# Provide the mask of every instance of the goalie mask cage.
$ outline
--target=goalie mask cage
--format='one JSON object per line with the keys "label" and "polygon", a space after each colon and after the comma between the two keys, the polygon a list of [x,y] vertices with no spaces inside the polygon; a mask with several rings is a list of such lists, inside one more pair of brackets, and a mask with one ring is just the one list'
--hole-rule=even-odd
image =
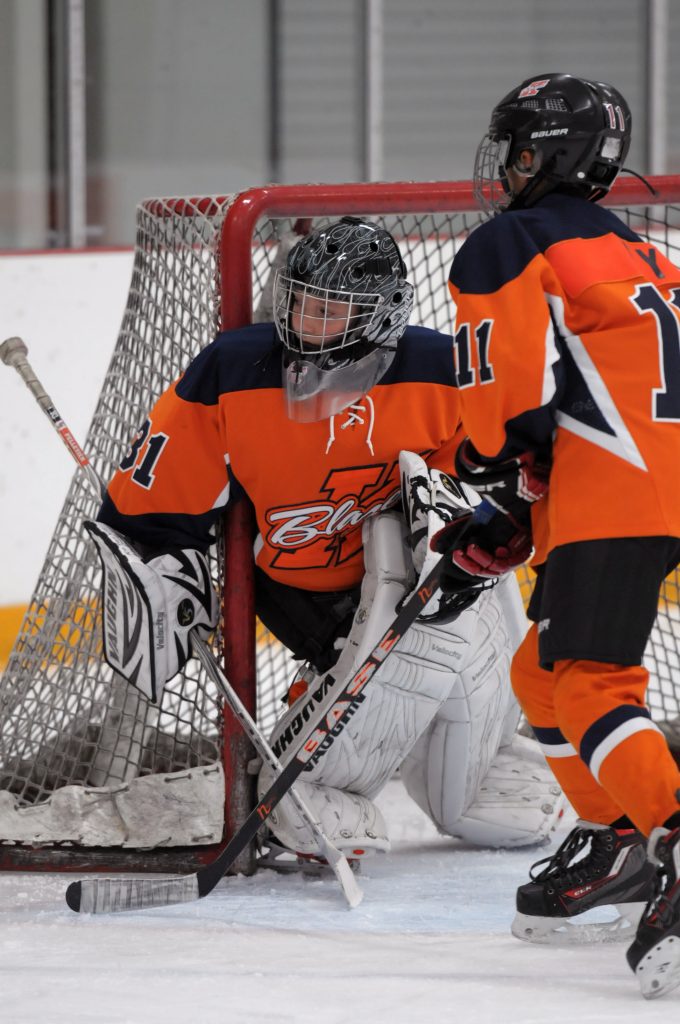
{"label": "goalie mask cage", "polygon": [[[54,531],[45,562],[0,685],[0,867],[30,869],[187,871],[210,859],[244,819],[252,803],[252,778],[246,769],[252,750],[195,659],[166,688],[158,708],[114,675],[101,657],[98,559],[80,524],[96,514],[97,504],[77,471]],[[450,332],[452,311],[446,283],[453,255],[480,220],[469,182],[272,186],[226,197],[149,200],[140,205],[132,280],[122,326],[84,447],[101,477],[108,480],[156,397],[220,329],[235,328],[256,319],[267,319],[274,265],[293,239],[326,220],[344,214],[364,215],[386,226],[397,239],[416,293],[412,322]],[[230,508],[213,557],[214,574],[223,595],[223,617],[217,640],[231,684],[267,732],[296,669],[287,652],[262,629],[256,630],[252,584],[252,516],[243,501]],[[653,716],[677,748],[680,735],[680,634],[677,573],[667,579],[646,657],[651,674],[649,701]],[[652,207],[648,191],[638,181],[624,179],[606,200],[629,225],[680,264],[680,177],[651,179],[658,191]],[[240,871],[252,870],[252,851],[234,866]],[[526,597],[532,584],[527,570],[520,575]]]}

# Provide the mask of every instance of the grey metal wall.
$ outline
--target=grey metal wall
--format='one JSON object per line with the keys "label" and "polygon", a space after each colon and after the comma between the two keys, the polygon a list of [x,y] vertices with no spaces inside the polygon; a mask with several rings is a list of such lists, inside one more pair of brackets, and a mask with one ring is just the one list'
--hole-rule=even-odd
{"label": "grey metal wall", "polygon": [[[274,180],[285,182],[360,180],[365,174],[364,136],[365,94],[362,0],[85,0],[86,130],[88,238],[92,244],[127,244],[132,240],[134,204],[145,195],[232,191]],[[638,171],[647,172],[647,16],[650,0],[383,0],[383,46],[382,177],[389,179],[469,178],[475,149],[493,104],[522,78],[555,69],[611,80],[627,96],[634,115],[634,139],[628,163]],[[0,247],[49,244],[50,201],[46,158],[50,127],[45,33],[47,0],[0,0]],[[680,97],[680,70],[670,56],[668,86],[667,171],[680,171],[680,127],[673,115]],[[668,54],[680,47],[680,1],[668,0]]]}
{"label": "grey metal wall", "polygon": [[86,9],[88,84],[87,103],[88,160],[90,168],[89,223],[102,225],[102,241],[129,241],[132,236],[135,204],[143,197],[234,191],[268,179],[267,3],[211,0],[88,0]]}
{"label": "grey metal wall", "polygon": [[0,0],[0,247],[15,245],[24,247],[45,245],[46,236],[48,196],[47,137],[48,132],[44,4],[43,0],[23,0],[22,4]]}
{"label": "grey metal wall", "polygon": [[[531,0],[425,0],[384,0],[384,177],[391,179],[469,178],[472,160],[493,104],[513,86],[529,75],[555,69],[616,82],[631,104],[636,124],[642,127],[645,98],[645,0],[570,0],[569,4]],[[281,7],[281,105],[280,180],[288,182],[310,180],[355,180],[362,175],[361,128],[362,66],[360,2],[314,3],[309,0],[283,0]],[[629,157],[638,168],[644,164],[645,131],[638,130]]]}
{"label": "grey metal wall", "polygon": [[[532,0],[474,0],[474,4],[450,0],[426,0],[420,5],[407,0],[385,0],[385,165],[390,177],[437,179],[470,177],[475,149],[487,125],[491,108],[507,92],[526,77],[550,71],[568,72],[615,83],[630,101],[635,121],[639,126],[645,98],[645,4],[639,0],[571,0],[567,3]],[[644,133],[637,134],[629,160],[641,166],[644,146]]]}

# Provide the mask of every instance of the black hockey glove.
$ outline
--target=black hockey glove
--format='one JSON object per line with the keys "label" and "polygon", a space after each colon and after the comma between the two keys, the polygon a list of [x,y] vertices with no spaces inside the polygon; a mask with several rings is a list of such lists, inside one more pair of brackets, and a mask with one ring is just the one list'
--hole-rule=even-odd
{"label": "black hockey glove", "polygon": [[527,561],[533,549],[530,527],[524,526],[505,513],[496,509],[484,500],[465,523],[450,523],[431,538],[431,547],[441,554],[451,556],[445,563],[440,581],[440,587],[444,593],[458,593],[470,584],[471,576],[496,581],[503,575]]}
{"label": "black hockey glove", "polygon": [[484,464],[468,438],[457,450],[455,462],[458,478],[480,494],[482,501],[466,524],[460,529],[443,528],[431,541],[434,549],[451,557],[444,570],[441,586],[443,591],[457,592],[471,576],[496,579],[527,561],[533,550],[531,531],[531,505],[546,494],[548,487],[549,466],[529,452],[497,463]]}
{"label": "black hockey glove", "polygon": [[485,500],[523,526],[530,526],[530,506],[547,493],[550,467],[549,460],[540,458],[531,451],[493,463],[484,462],[467,437],[458,448],[455,458],[455,468],[458,479],[472,488]]}

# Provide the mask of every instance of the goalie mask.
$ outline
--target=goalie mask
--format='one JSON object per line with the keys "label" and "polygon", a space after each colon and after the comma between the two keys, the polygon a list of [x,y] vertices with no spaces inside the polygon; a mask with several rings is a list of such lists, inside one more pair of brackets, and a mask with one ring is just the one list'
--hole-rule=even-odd
{"label": "goalie mask", "polygon": [[[631,131],[631,113],[623,96],[613,86],[564,74],[535,75],[510,92],[493,110],[488,131],[477,150],[473,178],[475,197],[484,209],[493,213],[506,209],[530,206],[546,193],[558,189],[575,192],[595,202],[607,193],[622,167],[630,145]],[[514,193],[506,172],[511,169],[521,175],[526,183],[520,192]]]}
{"label": "goalie mask", "polygon": [[397,342],[406,329],[413,304],[413,288],[405,278],[405,267],[396,242],[386,230],[352,217],[346,217],[301,239],[290,252],[285,269],[276,274],[273,303],[275,327],[284,347],[283,378],[288,417],[301,423],[330,418],[361,398],[383,377],[395,356]]}

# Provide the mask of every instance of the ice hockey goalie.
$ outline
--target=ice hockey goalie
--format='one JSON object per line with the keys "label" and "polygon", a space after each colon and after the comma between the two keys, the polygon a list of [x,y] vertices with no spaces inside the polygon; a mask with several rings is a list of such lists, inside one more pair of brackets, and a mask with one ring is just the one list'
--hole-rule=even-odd
{"label": "ice hockey goalie", "polygon": [[[519,711],[509,686],[509,660],[525,631],[525,617],[515,577],[509,574],[496,588],[476,591],[463,602],[467,607],[447,609],[437,595],[374,675],[364,703],[325,755],[298,783],[298,790],[314,811],[329,839],[350,857],[389,849],[388,830],[374,799],[398,769],[407,792],[442,832],[480,846],[512,847],[543,843],[555,826],[565,802],[535,742],[517,734]],[[330,707],[337,692],[387,628],[398,604],[431,568],[430,536],[469,505],[460,487],[438,470],[430,470],[418,455],[402,451],[400,462],[405,513],[387,512],[366,520],[363,529],[365,573],[351,629],[330,674],[336,682],[330,687],[326,673],[303,672],[292,691],[293,700],[273,731],[270,742],[284,764],[297,748],[306,720],[323,706]],[[318,853],[316,842],[289,799],[284,798],[269,820],[274,839],[284,847],[305,856]],[[262,767],[257,785],[261,794],[272,783],[271,769]]]}

